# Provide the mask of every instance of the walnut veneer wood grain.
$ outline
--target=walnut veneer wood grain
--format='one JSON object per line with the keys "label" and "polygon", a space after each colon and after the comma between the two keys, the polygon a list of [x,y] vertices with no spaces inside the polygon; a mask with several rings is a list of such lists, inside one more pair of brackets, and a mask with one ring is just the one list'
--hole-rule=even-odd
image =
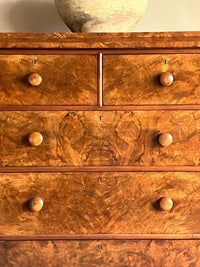
{"label": "walnut veneer wood grain", "polygon": [[194,240],[193,241],[177,240],[172,241],[166,240],[149,240],[139,241],[135,240],[135,241],[57,241],[42,241],[38,242],[24,241],[16,242],[12,241],[8,242],[0,242],[0,261],[3,267],[36,267],[40,266],[45,267],[66,267],[70,266],[81,267],[86,267],[90,266],[95,267],[103,267],[107,266],[112,267],[180,267],[189,267],[193,266],[198,267],[200,264],[200,240]]}
{"label": "walnut veneer wood grain", "polygon": [[101,48],[120,48],[125,49],[129,48],[131,49],[135,48],[138,49],[144,48],[148,49],[157,48],[164,48],[168,49],[173,48],[181,48],[185,49],[190,48],[200,48],[200,32],[191,31],[191,32],[153,32],[146,33],[142,32],[126,33],[27,33],[0,33],[0,48],[11,48],[15,49],[36,48],[43,48],[54,49],[56,48],[60,50],[65,49],[70,49]]}
{"label": "walnut veneer wood grain", "polygon": [[[96,56],[80,55],[5,55],[0,55],[0,105],[97,105],[97,69]],[[42,83],[38,86],[31,86],[27,81],[29,74],[37,72],[42,78]]]}
{"label": "walnut veneer wood grain", "polygon": [[[200,207],[200,173],[182,172],[154,172],[150,173],[146,172],[102,173],[54,173],[0,174],[0,193],[1,197],[0,202],[0,208],[1,212],[0,221],[0,235],[47,235],[80,234],[195,234],[199,233]],[[40,212],[32,212],[29,207],[29,200],[39,196],[44,202],[44,206]],[[169,211],[163,211],[159,206],[159,202],[162,197],[173,199],[173,208]]]}
{"label": "walnut veneer wood grain", "polygon": [[[132,111],[128,112],[120,111],[108,111],[50,112],[46,111],[42,112],[33,112],[29,111],[25,112],[0,112],[0,166],[98,166],[191,166],[200,166],[200,111],[180,111]],[[40,132],[43,137],[43,143],[38,147],[30,146],[27,140],[29,135],[34,132]],[[171,145],[163,148],[158,141],[158,135],[168,132],[173,136],[173,141]]]}
{"label": "walnut veneer wood grain", "polygon": [[[199,68],[200,62],[200,55],[196,54],[178,54],[174,55],[164,54],[162,55],[118,55],[104,56],[103,61],[103,66],[104,74],[103,78],[104,98],[104,104],[109,105],[154,104],[200,104],[200,72]],[[162,86],[159,81],[159,76],[165,72],[171,72],[174,77],[173,83],[167,87]]]}

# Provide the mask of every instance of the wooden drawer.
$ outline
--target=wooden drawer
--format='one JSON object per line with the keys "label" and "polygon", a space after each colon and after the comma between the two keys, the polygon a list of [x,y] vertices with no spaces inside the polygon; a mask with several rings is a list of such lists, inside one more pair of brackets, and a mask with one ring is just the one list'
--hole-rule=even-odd
{"label": "wooden drawer", "polygon": [[[104,105],[126,105],[167,104],[200,104],[200,71],[199,67],[200,63],[200,54],[173,54],[151,55],[106,55],[103,59],[103,77],[104,99]],[[162,86],[159,81],[159,76],[165,72],[169,72],[174,76],[174,81],[170,86],[166,87]]]}
{"label": "wooden drawer", "polygon": [[[1,69],[0,76],[0,105],[97,105],[97,69],[96,56],[82,55],[4,55],[0,55],[0,62]],[[29,74],[37,72],[42,78],[42,84],[38,86],[32,86],[26,81]]]}
{"label": "wooden drawer", "polygon": [[[97,111],[92,112],[88,111],[70,112],[33,112],[29,111],[25,112],[0,112],[0,166],[98,166],[102,165],[109,166],[139,166],[177,166],[182,165],[198,166],[200,162],[200,111],[182,111],[137,111],[133,112],[115,111]],[[30,146],[28,142],[28,136],[33,132],[40,132],[43,136],[43,143],[39,146]],[[168,132],[173,136],[173,141],[171,145],[164,147],[159,144],[158,137],[162,134]]]}
{"label": "wooden drawer", "polygon": [[200,248],[200,240],[130,240],[126,241],[118,240],[112,240],[110,241],[17,241],[4,241],[0,242],[0,261],[3,267],[18,267],[22,266],[27,267],[36,267],[40,266],[47,267],[56,267],[60,266],[65,267],[71,266],[82,267],[94,266],[99,267],[103,267],[107,266],[112,267],[141,267],[145,266],[152,267],[183,267],[200,266],[200,256],[199,252]]}
{"label": "wooden drawer", "polygon": [[[87,173],[59,173],[1,174],[0,177],[1,182],[0,187],[0,208],[1,212],[0,221],[0,235],[31,235],[96,234],[199,234],[200,227],[199,223],[200,219],[200,173],[180,172],[151,172],[153,173],[143,172],[103,173]],[[36,197],[40,197],[44,202],[43,208],[38,212],[31,211],[29,207],[29,201]],[[173,202],[172,209],[167,211],[162,209],[159,201],[164,198],[170,198]]]}

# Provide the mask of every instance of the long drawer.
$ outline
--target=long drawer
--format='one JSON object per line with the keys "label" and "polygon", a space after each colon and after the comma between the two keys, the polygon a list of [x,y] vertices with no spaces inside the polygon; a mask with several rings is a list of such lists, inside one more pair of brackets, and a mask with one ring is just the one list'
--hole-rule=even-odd
{"label": "long drawer", "polygon": [[[104,105],[122,105],[171,104],[200,104],[200,71],[199,67],[200,63],[200,54],[159,54],[155,55],[151,54],[152,55],[105,55],[103,59],[103,77],[104,99]],[[163,86],[161,82],[165,85],[172,82],[171,86]],[[171,78],[173,75],[173,83]],[[167,74],[163,76],[164,72]]]}
{"label": "long drawer", "polygon": [[[0,55],[0,66],[1,70],[0,75],[0,105],[97,105],[97,69],[96,56],[88,55],[5,55]],[[41,77],[42,81],[40,85],[34,86],[40,82],[38,76],[29,76],[34,73],[35,73]]]}
{"label": "long drawer", "polygon": [[66,267],[70,266],[81,267],[95,266],[100,267],[108,266],[113,267],[141,267],[145,266],[152,267],[175,267],[181,267],[200,266],[200,253],[199,255],[200,244],[200,240],[132,240],[126,241],[116,240],[114,241],[23,241],[16,242],[12,241],[6,241],[0,242],[0,261],[3,267],[17,267],[22,266],[26,267],[33,266],[31,267],[46,266],[57,267],[59,266]]}
{"label": "long drawer", "polygon": [[[1,212],[0,221],[0,235],[42,235],[85,234],[197,234],[200,230],[199,219],[200,221],[200,173],[180,172],[163,172],[159,173],[155,172],[150,173],[146,172],[98,173],[88,173],[79,173],[13,173],[1,174],[0,177],[0,208]],[[33,208],[33,200],[37,197],[43,201],[43,208],[39,211]],[[163,199],[167,200],[167,205],[163,206]],[[169,208],[168,201],[169,199],[171,207]]]}
{"label": "long drawer", "polygon": [[[103,166],[132,166],[136,165],[141,166],[178,166],[182,165],[198,166],[200,162],[200,111],[182,111],[137,111],[133,112],[115,111],[104,111],[54,112],[33,112],[29,111],[25,112],[0,112],[0,166]],[[30,136],[35,132],[39,133],[43,138],[43,142],[38,146],[30,145]],[[169,141],[173,139],[171,145],[165,146],[165,141]],[[38,145],[37,138],[33,137],[34,144]]]}

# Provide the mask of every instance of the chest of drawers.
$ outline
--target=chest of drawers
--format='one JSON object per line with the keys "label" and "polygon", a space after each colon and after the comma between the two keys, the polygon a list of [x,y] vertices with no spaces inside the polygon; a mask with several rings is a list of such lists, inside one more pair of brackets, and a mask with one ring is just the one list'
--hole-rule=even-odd
{"label": "chest of drawers", "polygon": [[200,41],[200,34],[196,32],[174,33],[60,34],[0,34],[0,216],[0,258],[1,266],[102,266],[146,266],[150,267],[199,266],[200,262],[200,203]]}

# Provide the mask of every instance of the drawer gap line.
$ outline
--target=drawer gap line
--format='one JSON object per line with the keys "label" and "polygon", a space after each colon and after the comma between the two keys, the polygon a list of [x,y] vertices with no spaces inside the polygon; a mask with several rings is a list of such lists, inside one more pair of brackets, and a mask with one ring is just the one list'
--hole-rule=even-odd
{"label": "drawer gap line", "polygon": [[0,105],[0,111],[100,111],[98,110],[105,111],[152,111],[157,110],[155,111],[164,110],[200,110],[200,104],[176,104],[166,105],[162,104],[158,105],[114,105],[116,106],[110,105],[104,105],[103,102],[103,90],[102,85],[99,85],[98,93],[97,98],[98,105],[73,106],[63,105],[40,105],[42,106],[36,105]]}
{"label": "drawer gap line", "polygon": [[28,172],[34,173],[47,172],[45,173],[58,172],[96,172],[100,173],[107,172],[200,172],[200,166],[151,166],[147,167],[141,166],[89,166],[67,167],[45,166],[47,167],[36,166],[34,167],[20,166],[18,167],[0,167],[0,173],[30,173]]}
{"label": "drawer gap line", "polygon": [[199,240],[200,238],[200,234],[73,234],[69,235],[6,235],[1,235],[0,237],[0,241],[22,241],[47,240]]}

